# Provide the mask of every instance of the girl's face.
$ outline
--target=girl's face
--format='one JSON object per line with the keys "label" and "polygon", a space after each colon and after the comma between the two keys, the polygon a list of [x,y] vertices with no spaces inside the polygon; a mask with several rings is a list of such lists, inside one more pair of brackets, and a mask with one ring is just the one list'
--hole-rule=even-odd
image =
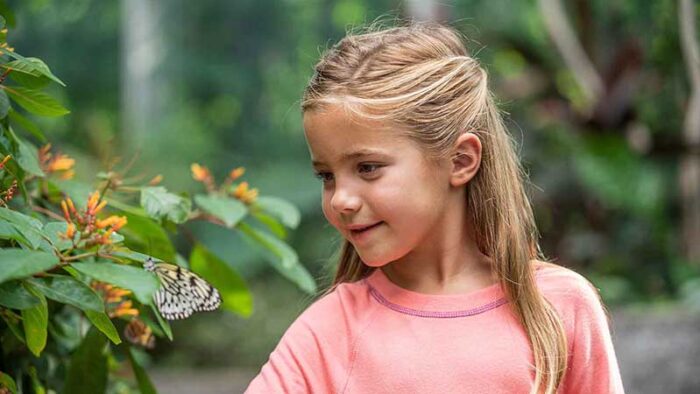
{"label": "girl's face", "polygon": [[[379,267],[398,259],[415,249],[431,242],[430,232],[443,221],[449,189],[449,172],[442,166],[429,162],[424,154],[413,141],[390,128],[381,128],[383,123],[349,116],[340,106],[331,106],[318,111],[309,111],[304,114],[304,126],[306,138],[315,171],[323,183],[322,210],[327,219],[355,248],[363,262],[369,266]],[[356,227],[375,226],[363,232]]]}

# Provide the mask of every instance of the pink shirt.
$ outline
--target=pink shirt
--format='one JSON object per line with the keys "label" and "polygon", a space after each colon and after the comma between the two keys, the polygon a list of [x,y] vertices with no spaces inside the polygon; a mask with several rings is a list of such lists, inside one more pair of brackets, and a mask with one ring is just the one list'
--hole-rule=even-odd
{"label": "pink shirt", "polygon": [[[271,393],[528,393],[535,379],[529,365],[535,363],[524,331],[513,315],[498,284],[466,294],[452,295],[431,295],[409,291],[391,282],[379,268],[368,277],[353,283],[342,283],[331,293],[317,300],[300,315],[287,330],[265,364],[246,390],[246,394]],[[569,367],[558,393],[624,393],[623,387],[606,317],[596,289],[581,275],[563,267],[545,267],[536,270],[536,280],[540,289],[562,317],[567,336],[569,355]]]}

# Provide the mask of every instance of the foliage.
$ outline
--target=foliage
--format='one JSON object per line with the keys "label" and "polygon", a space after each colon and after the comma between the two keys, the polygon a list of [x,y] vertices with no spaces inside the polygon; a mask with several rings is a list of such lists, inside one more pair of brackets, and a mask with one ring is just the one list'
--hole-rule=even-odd
{"label": "foliage", "polygon": [[[314,294],[317,285],[285,241],[287,230],[298,227],[300,214],[295,206],[282,199],[261,195],[245,181],[239,181],[246,169],[238,167],[218,186],[207,167],[193,163],[191,170],[194,179],[203,183],[206,192],[190,196],[186,193],[174,193],[161,186],[162,176],[156,176],[147,183],[139,182],[140,176],[126,178],[129,167],[96,173],[95,183],[87,184],[74,179],[75,158],[54,152],[41,130],[25,113],[41,116],[61,116],[70,112],[46,90],[49,84],[66,86],[42,60],[19,55],[6,42],[6,30],[3,19],[0,34],[0,69],[4,70],[0,78],[0,270],[0,342],[0,392],[40,392],[99,393],[118,387],[121,391],[156,392],[141,365],[144,350],[154,347],[155,336],[173,338],[171,326],[154,308],[153,297],[160,285],[156,276],[141,266],[149,256],[185,265],[213,284],[223,295],[223,309],[246,318],[252,313],[252,298],[245,282],[234,269],[190,234],[193,249],[188,260],[178,254],[170,239],[189,221],[206,221],[242,235],[249,241],[250,247],[263,250],[272,266],[306,292]],[[31,140],[37,140],[44,145],[37,149]]]}

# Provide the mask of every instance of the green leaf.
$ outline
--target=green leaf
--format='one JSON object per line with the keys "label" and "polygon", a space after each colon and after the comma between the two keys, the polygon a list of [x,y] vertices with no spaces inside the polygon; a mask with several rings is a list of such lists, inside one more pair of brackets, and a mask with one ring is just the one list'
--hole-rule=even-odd
{"label": "green leaf", "polygon": [[8,375],[7,374],[0,371],[0,388],[6,388],[13,394],[17,394],[17,387],[15,381]]}
{"label": "green leaf", "polygon": [[106,282],[122,288],[128,289],[132,291],[139,302],[146,304],[152,304],[152,298],[154,293],[160,286],[158,279],[154,274],[141,268],[126,265],[104,262],[92,263],[85,262],[71,264],[72,267],[82,273],[100,281]]}
{"label": "green leaf", "polygon": [[59,233],[65,234],[67,230],[67,222],[63,221],[59,222],[50,222],[45,224],[43,229],[46,236],[50,239],[52,244],[60,251],[66,250],[72,247],[72,243],[70,240],[60,237]]}
{"label": "green leaf", "polygon": [[251,315],[253,308],[252,296],[246,285],[244,280],[230,267],[216,256],[207,250],[201,243],[197,243],[193,249],[190,258],[190,266],[192,270],[200,275],[214,286],[220,292],[223,302],[222,307],[240,315],[246,318]]}
{"label": "green leaf", "polygon": [[15,76],[18,74],[22,74],[35,77],[45,77],[65,87],[66,85],[52,73],[47,65],[40,59],[32,57],[20,57],[18,59],[1,65],[0,67],[11,70],[12,71],[11,76]]}
{"label": "green leaf", "polygon": [[269,234],[253,227],[244,222],[240,222],[238,228],[243,235],[243,239],[253,246],[260,247],[266,259],[276,270],[289,279],[303,290],[309,294],[315,294],[317,287],[315,281],[308,271],[299,263],[297,254],[289,245]]}
{"label": "green leaf", "polygon": [[16,86],[10,87],[6,85],[0,85],[0,88],[4,89],[11,98],[26,110],[37,115],[52,117],[55,116],[62,116],[71,112],[65,108],[56,100],[47,94],[41,91]]}
{"label": "green leaf", "polygon": [[0,313],[0,317],[6,324],[10,329],[14,336],[22,343],[26,343],[25,336],[22,328],[19,324],[22,322],[22,318],[11,310],[7,310],[3,312],[5,313]]}
{"label": "green leaf", "polygon": [[126,352],[125,352],[128,358],[131,365],[138,384],[140,393],[143,394],[156,394],[157,392],[154,386],[143,367],[138,364],[132,352],[133,352],[131,347],[127,347]]}
{"label": "green leaf", "polygon": [[90,310],[100,312],[104,312],[104,305],[102,299],[89,287],[83,283],[72,277],[64,275],[49,275],[44,277],[29,279],[29,282],[37,288],[47,297],[56,301],[72,305],[83,310]]}
{"label": "green leaf", "polygon": [[41,168],[38,160],[38,156],[37,149],[27,142],[22,139],[17,138],[17,141],[19,145],[19,154],[17,158],[17,163],[27,172],[33,175],[44,177],[45,175]]}
{"label": "green leaf", "polygon": [[43,294],[36,289],[29,283],[25,283],[26,289],[39,299],[40,303],[34,307],[22,310],[21,312],[27,347],[38,358],[46,344],[47,337],[48,317],[48,312],[47,301]]}
{"label": "green leaf", "polygon": [[59,258],[52,254],[43,252],[18,249],[4,249],[0,250],[0,283],[10,280],[24,278],[39,272],[42,272],[51,268],[59,263]]}
{"label": "green leaf", "polygon": [[110,253],[112,256],[124,258],[129,260],[136,261],[142,263],[142,264],[146,262],[148,258],[152,258],[155,260],[161,260],[149,255],[137,252],[127,249],[115,249]]}
{"label": "green leaf", "polygon": [[46,394],[46,390],[44,386],[38,378],[36,369],[34,366],[30,366],[28,369],[29,374],[32,385],[32,389],[33,393],[38,394]]}
{"label": "green leaf", "polygon": [[82,210],[86,209],[87,202],[91,193],[94,192],[94,188],[88,184],[73,180],[66,180],[52,179],[49,183],[53,184],[60,190],[68,195],[74,203],[77,209]]}
{"label": "green leaf", "polygon": [[162,318],[162,317],[156,307],[151,302],[150,306],[157,319],[158,322],[163,331],[169,340],[173,341],[173,337],[172,330],[168,321]]}
{"label": "green leaf", "polygon": [[93,327],[88,332],[84,340],[71,357],[67,373],[63,392],[67,394],[84,394],[104,393],[107,385],[107,358],[104,353],[104,349],[107,344],[107,338]]}
{"label": "green leaf", "polygon": [[[0,220],[3,220],[12,225],[16,230],[22,234],[23,238],[27,240],[30,248],[34,249],[38,248],[41,243],[43,234],[42,233],[43,224],[38,220],[34,218],[4,207],[0,207]],[[0,273],[0,278],[2,278],[2,273]]]}
{"label": "green leaf", "polygon": [[116,345],[120,344],[122,342],[118,333],[114,325],[108,315],[103,312],[97,312],[89,310],[84,310],[85,314],[95,327],[97,328],[104,334]]}
{"label": "green leaf", "polygon": [[141,190],[141,196],[140,203],[150,217],[160,220],[165,217],[175,223],[182,223],[186,221],[191,211],[191,199],[167,192],[163,186],[157,186],[155,187],[143,187]]}
{"label": "green leaf", "polygon": [[1,25],[4,27],[6,22],[9,27],[15,27],[15,18],[14,13],[11,8],[7,5],[6,1],[1,1],[0,4],[0,17],[2,21]]}
{"label": "green leaf", "polygon": [[16,241],[25,245],[30,246],[31,242],[19,231],[12,225],[8,223],[4,222],[0,222],[0,239],[12,239]]}
{"label": "green leaf", "polygon": [[10,104],[9,99],[7,95],[4,91],[0,90],[0,119],[2,119],[6,117],[7,116],[10,109]]}
{"label": "green leaf", "polygon": [[41,75],[36,76],[34,75],[16,72],[10,74],[10,78],[22,86],[29,89],[38,90],[43,88],[51,82],[51,79],[45,76]]}
{"label": "green leaf", "polygon": [[9,308],[22,310],[37,306],[41,302],[38,298],[34,296],[25,288],[23,286],[21,281],[11,281],[0,284],[0,305],[2,305]]}
{"label": "green leaf", "polygon": [[47,141],[46,137],[42,132],[37,125],[16,111],[10,108],[8,113],[10,121],[14,124],[19,125],[21,128],[35,136],[37,139],[43,143]]}
{"label": "green leaf", "polygon": [[148,214],[143,208],[129,205],[125,203],[115,199],[110,199],[109,203],[110,207],[115,208],[130,214],[144,217],[149,218]]}
{"label": "green leaf", "polygon": [[198,206],[206,212],[222,220],[226,225],[228,227],[232,228],[244,218],[248,212],[247,206],[236,199],[218,196],[200,195],[195,195],[195,201]]}
{"label": "green leaf", "polygon": [[127,218],[128,224],[120,230],[120,233],[126,237],[125,244],[130,249],[136,249],[146,251],[151,255],[166,261],[172,261],[175,257],[175,250],[165,230],[158,224],[150,218],[124,212],[124,214]]}
{"label": "green leaf", "polygon": [[297,228],[300,222],[301,214],[297,207],[285,200],[274,197],[263,196],[256,199],[255,205],[277,218],[286,226],[293,229]]}
{"label": "green leaf", "polygon": [[263,224],[276,236],[281,239],[285,239],[287,235],[287,231],[283,225],[274,217],[263,212],[259,210],[251,211],[251,215],[257,220]]}

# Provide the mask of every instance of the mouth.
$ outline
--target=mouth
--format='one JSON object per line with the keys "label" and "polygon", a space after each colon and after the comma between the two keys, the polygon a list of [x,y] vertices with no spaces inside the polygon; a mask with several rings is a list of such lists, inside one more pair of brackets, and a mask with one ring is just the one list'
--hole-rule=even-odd
{"label": "mouth", "polygon": [[369,232],[384,223],[385,222],[381,221],[375,224],[361,229],[355,230],[351,230],[350,233],[355,237],[361,236]]}

